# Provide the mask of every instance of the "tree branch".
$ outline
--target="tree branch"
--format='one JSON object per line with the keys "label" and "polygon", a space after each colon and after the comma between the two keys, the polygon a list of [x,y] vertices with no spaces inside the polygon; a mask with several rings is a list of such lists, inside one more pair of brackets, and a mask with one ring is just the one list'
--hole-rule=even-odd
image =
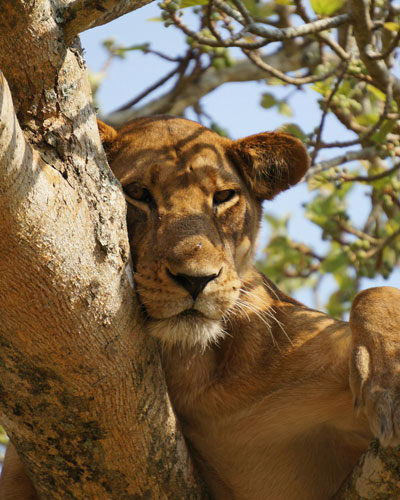
{"label": "tree branch", "polygon": [[325,30],[337,27],[348,22],[352,19],[349,14],[343,14],[329,18],[317,20],[297,27],[280,28],[268,27],[260,23],[254,23],[246,27],[248,32],[262,37],[270,41],[281,41],[295,38],[301,36],[318,33]]}
{"label": "tree branch", "polygon": [[68,5],[58,10],[57,15],[57,20],[62,23],[64,30],[65,37],[68,43],[76,36],[80,33],[88,29],[105,24],[123,15],[139,8],[151,2],[153,0],[71,0]]}
{"label": "tree branch", "polygon": [[374,58],[375,52],[372,39],[372,30],[373,26],[368,7],[365,0],[352,0],[349,2],[353,23],[354,33],[361,59],[365,65],[368,73],[372,77],[375,86],[384,92],[392,79],[393,91],[393,96],[399,106],[400,104],[400,80],[393,76],[383,60]]}
{"label": "tree branch", "polygon": [[347,182],[363,182],[370,183],[384,178],[389,176],[394,173],[400,169],[400,163],[398,163],[391,168],[384,171],[378,174],[367,176],[351,176],[343,174],[339,174],[338,176],[333,178],[332,180],[344,183]]}
{"label": "tree branch", "polygon": [[268,27],[259,22],[248,23],[251,19],[249,11],[240,3],[240,12],[230,7],[227,3],[222,0],[214,0],[215,6],[217,7],[243,25],[248,32],[262,37],[269,41],[282,41],[310,34],[315,34],[341,25],[349,22],[351,18],[349,14],[343,14],[329,18],[316,20],[296,27],[278,28],[272,26]]}
{"label": "tree branch", "polygon": [[[326,33],[320,32],[316,35],[320,40],[328,45],[338,56],[338,57],[344,61],[349,60],[351,56],[335,41]],[[307,12],[301,0],[294,0],[296,7],[296,11],[298,15],[302,18],[305,23],[311,22]]]}
{"label": "tree branch", "polygon": [[[270,75],[247,59],[237,60],[234,66],[218,70],[211,67],[199,76],[197,80],[192,82],[183,89],[178,96],[172,99],[173,91],[169,92],[145,105],[140,107],[119,112],[114,112],[104,118],[106,122],[114,126],[119,126],[136,117],[162,113],[168,113],[177,116],[181,116],[186,108],[196,105],[201,98],[225,83],[264,80],[268,82]],[[284,46],[273,54],[261,57],[263,61],[267,61],[272,66],[279,69],[282,73],[295,71],[304,67],[313,66],[318,59],[319,55],[318,43],[314,42],[309,44],[290,47]],[[330,54],[331,63],[335,64],[339,60],[335,54]]]}
{"label": "tree branch", "polygon": [[332,68],[328,71],[322,74],[318,75],[312,75],[304,77],[291,77],[278,70],[274,67],[267,63],[262,60],[262,58],[253,51],[244,51],[250,60],[257,66],[261,69],[286,83],[298,86],[325,80],[329,77],[337,73],[341,69],[343,62],[336,66]]}
{"label": "tree branch", "polygon": [[343,485],[331,500],[369,500],[377,498],[388,499],[395,499],[400,497],[400,486],[397,467],[399,458],[399,448],[384,448],[380,447],[376,439],[371,444],[367,452],[361,458],[351,474],[346,480]]}
{"label": "tree branch", "polygon": [[343,155],[338,156],[328,160],[317,163],[312,167],[310,168],[305,177],[305,180],[307,180],[314,175],[321,172],[345,163],[357,160],[366,159],[371,159],[377,156],[377,150],[374,146],[362,149],[358,151],[353,151],[347,152]]}

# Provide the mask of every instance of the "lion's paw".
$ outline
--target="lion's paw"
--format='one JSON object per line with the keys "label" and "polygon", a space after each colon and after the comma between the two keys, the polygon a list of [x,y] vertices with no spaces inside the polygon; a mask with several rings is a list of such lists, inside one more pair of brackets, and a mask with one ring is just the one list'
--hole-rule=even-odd
{"label": "lion's paw", "polygon": [[372,433],[378,438],[383,446],[395,446],[400,444],[400,290],[392,287],[377,287],[360,292],[354,300],[350,316],[350,323],[352,334],[352,351],[350,369],[350,383],[356,409],[363,411],[368,419]]}
{"label": "lion's paw", "polygon": [[374,436],[378,438],[382,446],[398,446],[400,443],[400,404],[393,396],[392,391],[384,389],[380,387],[374,387],[365,395],[366,403],[364,409],[368,419],[371,430]]}

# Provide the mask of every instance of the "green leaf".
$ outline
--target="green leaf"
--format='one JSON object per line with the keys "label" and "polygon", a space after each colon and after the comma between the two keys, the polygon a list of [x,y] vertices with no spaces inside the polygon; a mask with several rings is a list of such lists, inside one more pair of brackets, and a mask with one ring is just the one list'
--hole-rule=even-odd
{"label": "green leaf", "polygon": [[185,8],[192,7],[200,5],[207,5],[208,1],[209,0],[182,0],[180,4],[180,8],[184,9]]}
{"label": "green leaf", "polygon": [[144,51],[149,49],[150,45],[149,43],[144,43],[142,44],[134,45],[127,47],[121,47],[120,50],[123,51],[127,52],[129,51],[140,50]]}
{"label": "green leaf", "polygon": [[[280,79],[276,77],[271,77],[269,78],[268,79],[268,86],[286,86],[287,84]],[[250,40],[249,40],[247,41],[252,41]]]}
{"label": "green leaf", "polygon": [[389,269],[390,271],[396,265],[398,261],[398,257],[397,253],[394,249],[387,246],[383,250],[383,252],[382,257],[384,262]]}
{"label": "green leaf", "polygon": [[391,22],[388,22],[384,23],[384,28],[390,31],[393,31],[398,32],[400,29],[400,25],[399,23]]}
{"label": "green leaf", "polygon": [[386,99],[386,95],[380,90],[376,87],[372,85],[367,85],[367,87],[368,91],[372,93],[375,97],[382,101],[385,101]]}
{"label": "green leaf", "polygon": [[3,428],[0,425],[0,444],[6,446],[8,443],[8,438]]}
{"label": "green leaf", "polygon": [[341,289],[345,289],[352,290],[356,291],[355,280],[354,276],[352,277],[351,277],[347,274],[343,272],[335,272],[334,275],[335,280],[338,284]]}
{"label": "green leaf", "polygon": [[308,187],[309,191],[311,191],[325,187],[329,190],[333,190],[331,189],[332,183],[330,179],[335,175],[335,168],[331,168],[324,172],[317,174],[315,174],[308,179]]}
{"label": "green leaf", "polygon": [[163,21],[162,17],[151,17],[153,18],[148,18],[147,21],[150,22],[163,22]]}
{"label": "green leaf", "polygon": [[312,86],[313,90],[324,96],[328,95],[331,91],[331,86],[330,81],[331,80],[327,79],[319,82],[315,82]]}
{"label": "green leaf", "polygon": [[308,141],[308,137],[297,124],[292,123],[288,123],[283,125],[279,128],[279,130],[287,133],[294,136],[301,140],[301,141],[306,142]]}
{"label": "green leaf", "polygon": [[109,49],[115,46],[116,42],[115,38],[108,38],[110,39],[105,39],[102,43],[102,44],[104,48]]}
{"label": "green leaf", "polygon": [[287,215],[283,217],[277,217],[274,215],[270,213],[265,213],[264,216],[265,219],[269,224],[271,228],[275,234],[285,234],[287,230],[288,220],[289,220],[289,216]]}
{"label": "green leaf", "polygon": [[293,116],[293,112],[291,107],[285,102],[284,101],[280,101],[278,105],[278,109],[279,111],[282,115],[290,117]]}
{"label": "green leaf", "polygon": [[277,105],[279,103],[278,102],[274,95],[270,93],[265,93],[262,95],[261,106],[264,108],[268,109],[273,107]]}
{"label": "green leaf", "polygon": [[273,2],[269,2],[265,3],[264,2],[260,3],[257,3],[256,6],[254,14],[260,17],[267,17],[271,16],[275,14],[275,3]]}
{"label": "green leaf", "polygon": [[378,144],[382,144],[386,142],[386,138],[387,134],[391,132],[396,123],[396,121],[392,120],[385,120],[379,129],[373,134],[371,138],[374,142]]}
{"label": "green leaf", "polygon": [[379,114],[374,112],[369,112],[371,113],[366,113],[355,117],[356,122],[364,126],[373,126],[379,119]]}
{"label": "green leaf", "polygon": [[317,15],[326,16],[330,16],[344,5],[344,0],[310,0],[311,5],[314,11]]}
{"label": "green leaf", "polygon": [[211,129],[212,130],[221,136],[226,137],[230,137],[229,134],[228,130],[222,127],[217,123],[216,122],[212,122],[210,127]]}
{"label": "green leaf", "polygon": [[344,267],[347,267],[349,264],[348,258],[346,252],[340,251],[327,256],[323,261],[320,267],[320,271],[323,273],[333,273]]}
{"label": "green leaf", "polygon": [[226,62],[224,58],[222,57],[215,57],[212,62],[212,65],[215,69],[220,70],[224,69],[226,66]]}
{"label": "green leaf", "polygon": [[272,1],[270,2],[266,2],[258,0],[242,0],[245,7],[249,10],[252,15],[259,17],[268,17],[276,14],[276,2]]}
{"label": "green leaf", "polygon": [[336,199],[332,196],[325,197],[323,196],[318,196],[307,205],[306,214],[308,218],[319,226],[324,227],[330,220],[330,216],[337,214],[339,210],[339,205]]}
{"label": "green leaf", "polygon": [[354,294],[355,293],[351,294],[347,291],[341,288],[334,292],[331,296],[326,306],[327,313],[331,316],[335,317],[342,318],[345,313],[350,309],[351,301]]}

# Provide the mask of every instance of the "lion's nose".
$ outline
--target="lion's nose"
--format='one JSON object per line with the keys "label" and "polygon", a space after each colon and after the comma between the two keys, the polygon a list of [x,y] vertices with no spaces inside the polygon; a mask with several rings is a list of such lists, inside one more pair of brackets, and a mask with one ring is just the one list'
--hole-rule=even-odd
{"label": "lion's nose", "polygon": [[174,274],[167,268],[167,274],[178,284],[184,288],[190,293],[194,300],[196,300],[197,296],[202,292],[209,282],[217,278],[221,274],[221,269],[217,274],[213,274],[204,276],[193,276],[187,275],[182,273]]}

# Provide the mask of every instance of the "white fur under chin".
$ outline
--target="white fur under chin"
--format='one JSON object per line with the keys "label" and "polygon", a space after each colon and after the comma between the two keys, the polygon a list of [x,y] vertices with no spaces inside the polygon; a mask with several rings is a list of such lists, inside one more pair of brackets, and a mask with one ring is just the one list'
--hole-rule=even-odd
{"label": "white fur under chin", "polygon": [[200,346],[203,350],[212,343],[216,343],[227,334],[223,329],[220,321],[198,316],[185,316],[178,315],[178,316],[166,319],[151,319],[146,322],[147,329],[151,335],[161,340],[165,348],[166,347],[179,344],[185,347],[189,347]]}

